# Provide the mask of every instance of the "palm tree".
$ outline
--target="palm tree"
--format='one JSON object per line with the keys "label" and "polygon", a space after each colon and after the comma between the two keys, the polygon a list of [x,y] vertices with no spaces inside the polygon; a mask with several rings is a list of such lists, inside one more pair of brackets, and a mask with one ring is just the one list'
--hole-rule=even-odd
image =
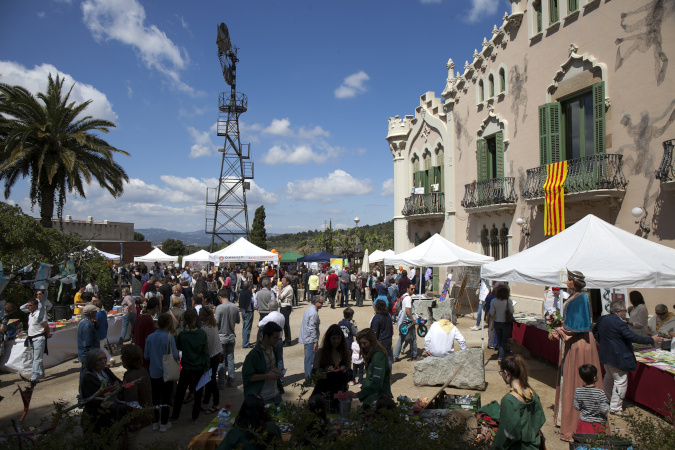
{"label": "palm tree", "polygon": [[67,193],[75,192],[85,199],[84,184],[88,185],[94,180],[114,197],[120,196],[128,176],[122,167],[113,160],[114,153],[129,154],[112,146],[92,132],[107,133],[114,123],[89,116],[78,117],[90,104],[91,100],[78,104],[68,101],[74,85],[63,95],[63,80],[58,75],[54,81],[50,73],[46,93],[38,93],[36,98],[23,87],[0,84],[0,178],[5,180],[4,197],[8,198],[16,181],[21,178],[30,177],[30,197],[32,205],[39,204],[41,223],[45,228],[51,228],[55,202],[57,207],[57,217],[61,219]]}

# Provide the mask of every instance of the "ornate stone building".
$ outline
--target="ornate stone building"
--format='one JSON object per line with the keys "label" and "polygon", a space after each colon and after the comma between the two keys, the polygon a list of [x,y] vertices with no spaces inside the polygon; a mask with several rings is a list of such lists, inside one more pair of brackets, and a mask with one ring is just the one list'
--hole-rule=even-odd
{"label": "ornate stone building", "polygon": [[[675,178],[672,153],[675,134],[675,78],[668,62],[675,54],[675,2],[663,0],[636,1],[626,0],[511,0],[511,13],[506,13],[500,26],[496,25],[461,68],[450,59],[447,63],[448,76],[440,98],[430,91],[422,95],[413,115],[390,117],[387,138],[394,162],[394,202],[395,252],[405,251],[437,232],[462,247],[499,259],[544,241],[543,185],[546,180],[546,164],[566,160],[569,167],[565,184],[565,221],[567,228],[590,213],[623,229],[668,246],[675,247]],[[514,296],[524,308],[536,310],[542,297],[542,287],[520,284],[512,286]],[[651,313],[655,303],[675,304],[675,295],[670,291],[643,290]]]}

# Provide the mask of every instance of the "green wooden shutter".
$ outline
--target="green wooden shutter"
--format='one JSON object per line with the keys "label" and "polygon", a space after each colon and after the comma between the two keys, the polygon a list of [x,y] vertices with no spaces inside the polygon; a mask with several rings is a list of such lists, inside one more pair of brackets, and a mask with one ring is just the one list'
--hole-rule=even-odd
{"label": "green wooden shutter", "polygon": [[592,85],[593,107],[594,129],[594,154],[605,154],[605,97],[604,82],[600,82]]}
{"label": "green wooden shutter", "polygon": [[488,179],[488,176],[487,143],[485,139],[477,139],[477,150],[478,172],[478,181],[482,181]]}
{"label": "green wooden shutter", "polygon": [[551,25],[559,21],[558,4],[558,0],[549,0],[549,17],[550,19],[549,24]]}
{"label": "green wooden shutter", "polygon": [[418,187],[419,183],[419,172],[414,172],[413,175],[413,187]]}
{"label": "green wooden shutter", "polygon": [[429,182],[430,176],[430,171],[431,170],[427,169],[422,172],[423,176],[423,185],[425,190],[425,194],[431,193],[430,192],[430,180]]}
{"label": "green wooden shutter", "polygon": [[496,178],[504,178],[504,153],[503,132],[499,131],[501,132],[496,133],[495,137],[496,145]]}
{"label": "green wooden shutter", "polygon": [[439,283],[439,268],[437,267],[433,267],[435,268],[432,268],[433,277],[432,282],[432,290],[435,294],[440,295],[440,287],[438,286],[442,286]]}
{"label": "green wooden shutter", "polygon": [[568,12],[570,13],[578,10],[578,0],[568,0]]}
{"label": "green wooden shutter", "polygon": [[562,161],[561,144],[561,129],[560,125],[561,113],[560,103],[549,103],[539,106],[539,130],[540,166]]}

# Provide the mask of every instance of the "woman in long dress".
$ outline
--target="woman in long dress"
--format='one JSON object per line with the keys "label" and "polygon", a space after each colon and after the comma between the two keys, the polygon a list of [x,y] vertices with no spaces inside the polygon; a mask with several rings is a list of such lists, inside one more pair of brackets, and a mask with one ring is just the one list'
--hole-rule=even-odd
{"label": "woman in long dress", "polygon": [[568,277],[567,286],[571,294],[570,298],[566,301],[563,307],[563,326],[553,330],[549,336],[550,339],[561,339],[564,343],[564,347],[561,351],[557,377],[554,413],[554,424],[560,427],[560,440],[572,442],[572,436],[575,432],[580,413],[573,406],[575,389],[585,384],[578,373],[578,368],[584,364],[590,364],[596,367],[599,374],[601,369],[595,340],[592,331],[591,309],[588,297],[582,291],[586,284],[582,272],[568,271]]}

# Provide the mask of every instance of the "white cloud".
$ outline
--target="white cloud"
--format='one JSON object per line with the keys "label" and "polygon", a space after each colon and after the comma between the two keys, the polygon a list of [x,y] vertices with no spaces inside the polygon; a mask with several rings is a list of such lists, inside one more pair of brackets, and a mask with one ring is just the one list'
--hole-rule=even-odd
{"label": "white cloud", "polygon": [[85,0],[81,5],[84,23],[97,41],[108,40],[115,40],[133,47],[148,68],[156,70],[166,76],[177,89],[192,95],[200,94],[181,80],[179,71],[185,69],[189,60],[187,53],[176,46],[166,34],[155,25],[145,25],[146,14],[142,5],[136,0],[119,0],[115,1],[99,0]]}
{"label": "white cloud", "polygon": [[286,148],[276,145],[269,149],[267,153],[262,158],[263,163],[272,165],[288,163],[293,164],[324,163],[329,159],[337,156],[340,150],[330,147],[323,151],[316,151],[307,145],[294,146],[293,148]]}
{"label": "white cloud", "polygon": [[188,118],[192,118],[196,116],[200,116],[206,113],[209,109],[208,107],[204,107],[200,108],[194,105],[192,105],[192,111],[190,111],[184,108],[179,108],[179,110],[178,114],[179,118],[187,117]]}
{"label": "white cloud", "polygon": [[193,142],[190,151],[189,158],[197,158],[211,155],[218,149],[211,140],[211,136],[215,135],[217,124],[214,124],[208,131],[200,131],[191,126],[187,128]]}
{"label": "white cloud", "polygon": [[43,18],[47,15],[46,14],[44,11],[40,11],[36,13],[38,17],[42,19]]}
{"label": "white cloud", "polygon": [[338,169],[331,173],[325,178],[316,178],[305,180],[299,180],[292,182],[288,182],[286,186],[286,193],[296,199],[305,200],[314,200],[333,201],[332,196],[345,196],[364,195],[374,191],[373,182],[369,179],[360,180],[353,177],[345,171]]}
{"label": "white cloud", "polygon": [[46,92],[48,76],[50,72],[55,79],[57,75],[65,79],[64,84],[66,91],[74,84],[69,100],[79,103],[93,100],[83,113],[98,119],[104,119],[115,122],[118,118],[105,94],[88,84],[77,82],[72,76],[61,71],[51,64],[45,64],[29,69],[20,64],[9,61],[0,61],[0,82],[11,85],[20,85],[35,95],[39,92]]}
{"label": "white cloud", "polygon": [[302,139],[312,139],[320,137],[330,137],[330,133],[319,126],[314,126],[316,127],[310,129],[306,129],[301,126],[298,132],[298,137]]}
{"label": "white cloud", "polygon": [[495,14],[497,10],[499,4],[499,0],[471,0],[472,7],[468,14],[467,21],[473,23],[478,21],[487,16]]}
{"label": "white cloud", "polygon": [[334,92],[335,98],[350,98],[365,92],[367,88],[364,83],[371,78],[363,71],[360,71],[345,78],[343,82]]}
{"label": "white cloud", "polygon": [[276,135],[283,136],[290,136],[293,134],[290,128],[290,121],[287,117],[283,119],[273,119],[271,123],[268,127],[263,130],[263,133]]}
{"label": "white cloud", "polygon": [[425,4],[440,3],[443,1],[441,0],[421,0],[421,3]]}
{"label": "white cloud", "polygon": [[394,192],[394,180],[395,179],[391,178],[386,180],[382,183],[382,189],[381,196],[385,197],[389,196],[393,196]]}

